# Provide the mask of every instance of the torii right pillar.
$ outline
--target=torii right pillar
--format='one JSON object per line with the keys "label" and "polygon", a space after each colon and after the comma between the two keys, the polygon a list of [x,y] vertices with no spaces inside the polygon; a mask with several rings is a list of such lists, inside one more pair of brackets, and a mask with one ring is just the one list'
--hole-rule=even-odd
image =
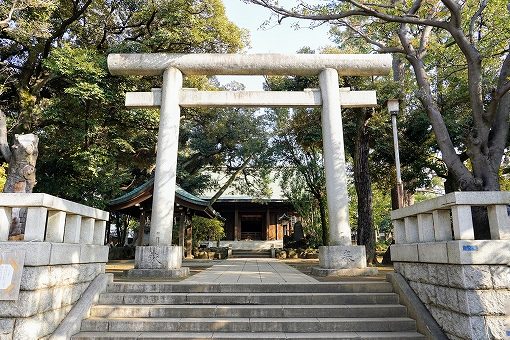
{"label": "torii right pillar", "polygon": [[329,224],[329,239],[330,245],[319,247],[319,267],[312,268],[312,274],[321,276],[334,275],[354,276],[363,275],[372,275],[378,273],[376,268],[367,267],[365,246],[352,245],[351,238],[351,232],[349,224],[349,205],[342,122],[338,75],[337,69],[327,68],[320,73],[319,82],[322,99],[322,128],[324,161]]}

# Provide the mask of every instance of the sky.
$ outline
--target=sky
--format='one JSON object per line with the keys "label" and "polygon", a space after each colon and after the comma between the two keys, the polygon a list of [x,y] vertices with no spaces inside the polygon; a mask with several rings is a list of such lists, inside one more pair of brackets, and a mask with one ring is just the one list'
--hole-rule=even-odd
{"label": "sky", "polygon": [[[251,47],[244,52],[251,54],[256,53],[274,53],[293,54],[302,47],[307,46],[315,50],[321,47],[332,45],[328,32],[329,28],[326,24],[312,29],[308,28],[309,22],[307,21],[288,18],[284,20],[280,25],[273,23],[266,29],[259,28],[271,16],[271,12],[267,9],[260,6],[245,3],[241,0],[223,0],[228,18],[238,26],[247,29],[250,33]],[[224,84],[234,80],[246,85],[246,90],[262,90],[263,77],[259,76],[218,76],[219,81]],[[283,0],[279,2],[282,5],[292,6],[295,1]],[[292,26],[297,23],[304,28],[297,29]]]}

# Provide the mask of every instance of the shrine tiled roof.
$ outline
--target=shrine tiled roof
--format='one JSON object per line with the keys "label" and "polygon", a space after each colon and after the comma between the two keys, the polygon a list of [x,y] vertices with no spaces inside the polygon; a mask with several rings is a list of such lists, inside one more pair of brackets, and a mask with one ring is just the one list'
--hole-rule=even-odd
{"label": "shrine tiled roof", "polygon": [[[129,213],[137,210],[133,208],[144,204],[152,202],[152,195],[154,184],[154,176],[144,183],[121,196],[111,200],[108,203],[111,211],[124,211],[129,214]],[[218,213],[211,207],[209,207],[208,201],[200,198],[186,191],[180,187],[176,185],[175,196],[175,201],[176,203],[191,209],[202,212],[211,217],[219,217]]]}

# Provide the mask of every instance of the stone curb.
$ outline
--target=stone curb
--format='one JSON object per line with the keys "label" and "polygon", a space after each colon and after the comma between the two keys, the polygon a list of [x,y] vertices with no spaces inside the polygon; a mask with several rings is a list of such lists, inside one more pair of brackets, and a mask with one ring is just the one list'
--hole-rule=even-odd
{"label": "stone curb", "polygon": [[399,302],[407,307],[409,316],[410,317],[416,320],[417,330],[421,333],[425,335],[427,339],[432,340],[448,340],[448,339],[438,324],[416,294],[409,285],[401,274],[397,273],[390,273],[386,275],[386,280],[391,283],[394,289],[395,293],[399,295]]}
{"label": "stone curb", "polygon": [[63,340],[70,339],[72,335],[77,334],[80,330],[82,320],[88,316],[90,309],[94,303],[98,301],[100,294],[106,291],[107,285],[113,282],[113,274],[99,274],[90,284],[81,297],[68,314],[53,333],[52,335],[48,337],[48,340]]}
{"label": "stone curb", "polygon": [[318,267],[311,267],[311,275],[314,276],[324,277],[329,276],[343,276],[347,277],[364,276],[374,276],[378,274],[378,269],[374,267],[356,268],[337,269],[333,269]]}
{"label": "stone curb", "polygon": [[126,277],[131,278],[174,278],[184,278],[188,276],[190,272],[189,267],[180,267],[182,268],[166,269],[132,269],[124,271]]}

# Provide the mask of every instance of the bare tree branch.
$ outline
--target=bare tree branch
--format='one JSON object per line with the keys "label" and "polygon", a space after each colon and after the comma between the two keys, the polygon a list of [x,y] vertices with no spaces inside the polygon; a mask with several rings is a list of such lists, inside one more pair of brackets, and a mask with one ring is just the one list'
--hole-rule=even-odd
{"label": "bare tree branch", "polygon": [[234,181],[241,172],[244,172],[250,161],[253,159],[254,155],[252,153],[241,165],[230,177],[227,181],[215,194],[208,202],[208,207],[212,207],[212,206],[218,199],[228,188]]}
{"label": "bare tree branch", "polygon": [[474,13],[470,20],[469,31],[469,38],[471,43],[473,44],[474,42],[474,27],[477,20],[479,18],[486,7],[488,3],[488,0],[482,0],[480,3],[478,10]]}
{"label": "bare tree branch", "polygon": [[9,23],[12,19],[13,14],[16,9],[17,1],[18,0],[14,0],[12,4],[11,8],[8,13],[6,18],[2,20],[0,20],[0,30],[3,30],[9,27]]}
{"label": "bare tree branch", "polygon": [[77,20],[86,11],[88,7],[92,4],[93,0],[86,0],[80,9],[79,7],[78,9],[77,2],[73,2],[73,14],[69,18],[65,19],[53,34],[46,41],[44,48],[43,56],[44,58],[48,56],[53,43],[55,39],[62,36],[66,32],[67,28]]}
{"label": "bare tree branch", "polygon": [[378,47],[378,52],[383,53],[404,53],[406,52],[402,49],[395,47],[388,47],[383,44],[382,43],[370,38],[364,33],[347,22],[345,21],[340,21],[339,24],[348,28],[352,31],[356,33],[358,35],[368,43]]}
{"label": "bare tree branch", "polygon": [[326,21],[340,20],[341,19],[353,16],[375,17],[388,22],[406,23],[424,26],[431,26],[446,29],[448,25],[446,22],[437,20],[423,19],[413,16],[399,16],[391,15],[377,11],[369,7],[353,1],[347,0],[350,3],[359,9],[357,10],[352,10],[334,14],[302,14],[297,12],[273,5],[267,0],[245,0],[250,2],[267,8],[277,14],[283,16],[278,19],[279,22],[288,17],[304,19]]}

